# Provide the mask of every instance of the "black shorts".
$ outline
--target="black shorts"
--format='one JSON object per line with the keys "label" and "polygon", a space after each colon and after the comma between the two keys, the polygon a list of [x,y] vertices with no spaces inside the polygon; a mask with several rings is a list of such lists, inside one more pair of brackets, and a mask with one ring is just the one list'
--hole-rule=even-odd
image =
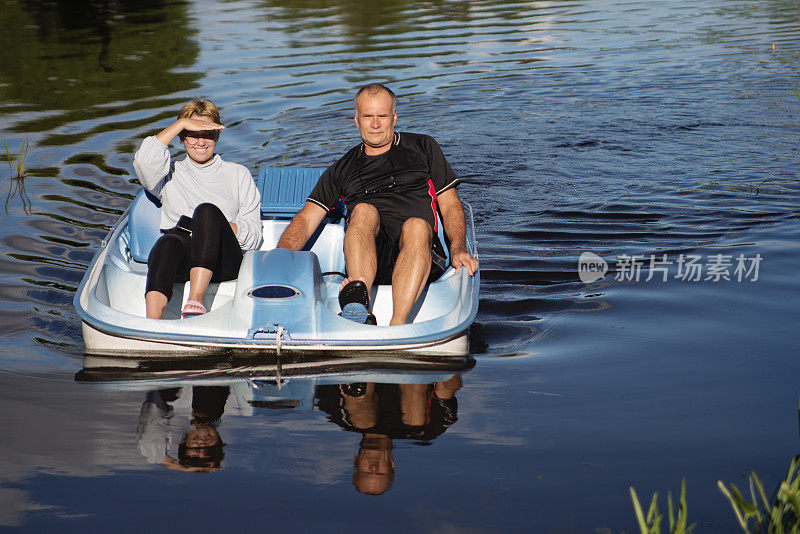
{"label": "black shorts", "polygon": [[447,267],[443,245],[440,241],[435,230],[437,223],[436,217],[430,206],[423,207],[415,210],[407,210],[401,215],[394,210],[383,210],[379,202],[364,202],[373,206],[377,209],[381,219],[379,232],[376,238],[377,270],[374,285],[391,285],[393,271],[399,252],[399,243],[403,225],[407,219],[416,217],[424,220],[429,223],[433,232],[433,241],[431,249],[432,262],[428,283],[435,281],[443,274]]}

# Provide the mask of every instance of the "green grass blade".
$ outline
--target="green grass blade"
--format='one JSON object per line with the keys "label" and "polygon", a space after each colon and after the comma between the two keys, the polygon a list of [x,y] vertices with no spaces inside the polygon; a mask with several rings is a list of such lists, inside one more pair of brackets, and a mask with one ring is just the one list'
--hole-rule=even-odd
{"label": "green grass blade", "polygon": [[660,534],[660,529],[662,517],[659,513],[657,503],[658,492],[654,492],[648,512],[647,519],[647,523],[649,527],[649,532],[652,534]]}
{"label": "green grass blade", "polygon": [[13,166],[14,159],[9,151],[6,139],[4,137],[4,145],[7,159],[12,176],[13,178],[14,172],[14,164]]}
{"label": "green grass blade", "polygon": [[735,485],[729,484],[730,489],[732,492],[737,505],[742,512],[744,516],[748,518],[752,517],[758,513],[757,507],[755,502],[750,502],[746,500]]}
{"label": "green grass blade", "polygon": [[[739,524],[741,528],[746,534],[750,533],[746,520],[738,504],[737,500],[731,492],[720,479],[717,484],[718,488],[729,501]],[[731,485],[731,489],[733,489],[738,496],[738,490],[735,490],[735,486]]]}
{"label": "green grass blade", "polygon": [[789,471],[787,475],[786,480],[794,491],[800,490],[800,473],[797,469],[798,465],[798,458],[796,457],[791,461]]}
{"label": "green grass blade", "polygon": [[676,524],[676,533],[690,533],[694,530],[695,524],[687,526],[688,518],[688,509],[686,501],[686,481],[684,477],[682,481],[679,509]]}
{"label": "green grass blade", "polygon": [[749,479],[750,492],[755,511],[755,515],[758,523],[762,523],[762,517],[758,505],[758,499],[754,490],[754,486],[758,488],[758,493],[764,505],[765,510],[770,510],[771,506],[769,501],[766,496],[762,485],[755,472],[751,471]]}
{"label": "green grass blade", "polygon": [[29,144],[26,138],[23,142],[23,144],[20,150],[20,155],[19,160],[18,171],[17,176],[21,178],[24,176],[24,162],[27,155]]}
{"label": "green grass blade", "polygon": [[668,511],[669,527],[669,531],[671,534],[675,533],[676,525],[676,521],[674,517],[673,502],[672,503],[671,491],[668,491]]}
{"label": "green grass blade", "polygon": [[8,204],[12,196],[12,190],[14,183],[13,179],[9,181],[9,190],[5,203],[5,213],[8,214]]}
{"label": "green grass blade", "polygon": [[630,489],[630,493],[632,500],[637,521],[641,534],[649,534],[649,531],[640,502],[634,488],[631,485]]}

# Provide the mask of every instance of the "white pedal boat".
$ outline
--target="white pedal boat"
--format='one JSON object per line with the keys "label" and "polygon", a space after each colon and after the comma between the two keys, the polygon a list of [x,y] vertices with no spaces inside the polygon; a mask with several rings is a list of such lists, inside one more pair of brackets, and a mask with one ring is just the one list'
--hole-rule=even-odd
{"label": "white pedal boat", "polygon": [[[338,292],[345,268],[343,252],[344,220],[333,217],[326,218],[301,252],[273,248],[281,234],[304,202],[323,169],[301,168],[262,168],[257,182],[262,198],[263,243],[260,250],[245,253],[237,280],[209,285],[204,301],[208,314],[181,320],[180,313],[188,294],[188,284],[177,284],[162,320],[146,319],[144,298],[148,253],[159,236],[160,206],[142,190],[105,240],[90,265],[73,300],[81,321],[87,354],[173,355],[181,352],[198,354],[240,350],[246,351],[360,353],[366,351],[412,352],[417,354],[458,356],[468,354],[468,330],[476,315],[478,306],[479,271],[471,277],[463,267],[457,272],[451,267],[436,281],[428,285],[412,311],[408,325],[388,326],[392,308],[391,286],[377,286],[372,289],[373,312],[379,325],[361,325],[339,317]],[[477,258],[477,252],[471,208],[465,203],[468,249]]]}

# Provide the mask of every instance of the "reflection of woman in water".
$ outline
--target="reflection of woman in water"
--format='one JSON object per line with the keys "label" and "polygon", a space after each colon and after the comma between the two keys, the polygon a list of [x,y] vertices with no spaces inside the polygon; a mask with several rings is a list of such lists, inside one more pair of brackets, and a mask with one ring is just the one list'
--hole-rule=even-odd
{"label": "reflection of woman in water", "polygon": [[220,468],[224,455],[224,444],[217,430],[219,426],[229,392],[229,387],[209,386],[197,386],[192,388],[192,409],[190,427],[185,433],[178,447],[177,458],[170,456],[172,445],[172,420],[174,408],[171,404],[178,400],[181,392],[180,388],[153,391],[149,392],[141,410],[137,432],[138,449],[152,463],[163,463],[168,469],[196,472],[212,472]]}
{"label": "reflection of woman in water", "polygon": [[433,384],[377,384],[373,383],[338,386],[320,386],[316,392],[319,409],[329,414],[329,419],[346,430],[363,433],[359,450],[353,461],[353,484],[360,493],[376,495],[383,494],[391,485],[394,478],[393,439],[413,439],[418,444],[426,445],[444,432],[457,421],[457,401],[454,394],[461,386],[460,375],[454,375],[451,379]]}

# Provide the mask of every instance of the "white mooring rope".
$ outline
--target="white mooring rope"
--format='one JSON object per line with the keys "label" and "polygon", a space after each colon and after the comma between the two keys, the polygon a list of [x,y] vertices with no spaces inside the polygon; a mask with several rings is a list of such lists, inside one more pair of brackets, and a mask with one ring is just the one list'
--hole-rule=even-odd
{"label": "white mooring rope", "polygon": [[280,354],[281,356],[281,340],[284,329],[282,326],[278,325],[276,335],[276,377],[277,385],[279,392],[282,388]]}
{"label": "white mooring rope", "polygon": [[281,342],[282,334],[284,330],[283,326],[278,325],[277,327],[276,338],[276,355],[280,357],[281,351]]}

